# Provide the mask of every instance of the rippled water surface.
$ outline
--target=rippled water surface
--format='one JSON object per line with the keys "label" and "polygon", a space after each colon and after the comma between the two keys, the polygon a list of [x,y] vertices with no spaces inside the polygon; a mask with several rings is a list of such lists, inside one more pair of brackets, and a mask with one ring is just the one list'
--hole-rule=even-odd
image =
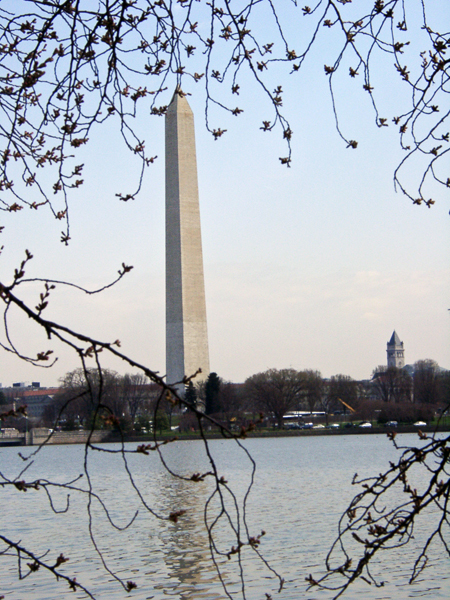
{"label": "rippled water surface", "polygon": [[[277,583],[269,570],[248,551],[244,563],[248,600],[265,599],[266,592],[283,600],[332,598],[329,592],[315,590],[307,592],[305,578],[310,572],[318,577],[323,570],[324,558],[336,534],[338,519],[357,490],[350,485],[354,472],[366,476],[380,473],[395,455],[392,444],[382,435],[250,439],[244,443],[257,465],[254,484],[247,502],[248,522],[251,534],[257,535],[263,528],[266,532],[260,548],[263,555],[285,579],[284,590],[277,596]],[[107,565],[122,578],[135,581],[139,586],[129,596],[137,600],[172,598],[182,600],[213,600],[225,597],[209,554],[209,547],[204,525],[203,506],[211,492],[211,480],[195,484],[174,478],[163,469],[156,453],[128,455],[128,465],[134,484],[130,481],[122,456],[106,453],[87,456],[90,484],[103,500],[110,517],[118,526],[124,527],[135,517],[131,527],[121,532],[112,528],[101,505],[94,501],[91,507],[91,531]],[[4,488],[2,492],[2,533],[42,556],[48,551],[49,563],[62,553],[70,559],[62,568],[66,574],[84,584],[101,600],[114,600],[128,596],[124,591],[105,570],[89,539],[87,495],[71,492],[67,512],[67,492],[55,487],[52,498],[57,515],[51,510],[45,492],[30,490],[26,493]],[[385,584],[381,589],[358,582],[343,598],[366,598],[370,600],[420,598],[437,599],[450,597],[450,563],[440,547],[431,552],[429,565],[415,584],[408,585],[408,571],[418,546],[411,545],[394,554],[385,555],[385,562],[373,566]],[[74,593],[41,570],[21,582],[17,582],[17,558],[1,557],[0,593],[8,600],[54,600],[85,597],[79,592]],[[85,452],[82,446],[52,446],[44,449],[22,478],[48,478],[60,483],[76,479],[84,470]],[[219,469],[242,502],[251,479],[252,465],[245,453],[233,442],[214,440],[209,443]],[[169,468],[184,475],[210,470],[201,441],[186,441],[164,446],[163,454]],[[18,457],[17,448],[0,448],[0,469],[6,477],[15,478],[26,463]],[[141,499],[156,513],[166,516],[175,510],[187,510],[177,523],[160,520],[142,508]],[[237,561],[233,558],[222,565],[225,578],[232,583],[236,576]],[[218,527],[218,542],[224,551],[232,541]],[[417,436],[401,435],[401,443],[417,443]],[[425,521],[417,530],[417,545],[427,525]],[[87,489],[88,483],[85,473],[78,484]],[[238,597],[239,587],[231,585],[232,595]],[[119,446],[103,446],[113,451]]]}

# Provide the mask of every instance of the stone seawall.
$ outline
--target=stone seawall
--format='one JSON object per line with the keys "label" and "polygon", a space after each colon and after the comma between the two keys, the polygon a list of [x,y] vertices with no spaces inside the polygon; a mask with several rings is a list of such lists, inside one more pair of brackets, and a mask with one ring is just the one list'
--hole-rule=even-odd
{"label": "stone seawall", "polygon": [[[76,431],[45,433],[41,430],[32,430],[28,432],[27,445],[38,445],[43,443],[52,444],[85,444],[89,435],[89,431]],[[90,439],[93,443],[110,442],[119,441],[118,435],[110,431],[100,430],[93,431]]]}

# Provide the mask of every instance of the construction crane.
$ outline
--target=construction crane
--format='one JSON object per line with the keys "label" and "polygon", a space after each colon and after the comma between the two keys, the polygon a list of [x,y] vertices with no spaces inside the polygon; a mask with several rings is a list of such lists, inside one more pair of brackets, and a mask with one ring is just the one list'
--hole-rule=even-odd
{"label": "construction crane", "polygon": [[337,400],[338,400],[347,408],[352,412],[350,413],[354,413],[357,411],[354,409],[348,404],[338,397]]}

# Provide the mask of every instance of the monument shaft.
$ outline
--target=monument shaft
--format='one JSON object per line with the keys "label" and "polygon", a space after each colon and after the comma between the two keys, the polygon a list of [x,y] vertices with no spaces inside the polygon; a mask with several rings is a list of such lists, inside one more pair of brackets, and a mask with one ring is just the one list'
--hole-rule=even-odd
{"label": "monument shaft", "polygon": [[184,376],[193,375],[199,368],[202,372],[195,381],[203,380],[209,375],[209,359],[200,218],[194,126],[193,114],[187,100],[176,91],[165,116],[166,170],[166,381],[171,384],[181,382]]}

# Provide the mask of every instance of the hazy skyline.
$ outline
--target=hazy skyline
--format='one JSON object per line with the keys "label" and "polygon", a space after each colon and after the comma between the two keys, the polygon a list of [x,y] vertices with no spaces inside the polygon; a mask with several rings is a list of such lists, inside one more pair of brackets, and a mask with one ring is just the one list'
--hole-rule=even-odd
{"label": "hazy skyline", "polygon": [[[428,357],[450,369],[449,319],[450,251],[448,190],[437,186],[429,193],[437,202],[431,209],[413,205],[404,195],[395,193],[391,176],[401,157],[396,128],[376,128],[367,95],[363,96],[351,80],[339,99],[340,115],[352,139],[358,139],[358,149],[348,149],[336,133],[322,62],[315,58],[300,79],[283,80],[285,113],[291,121],[293,156],[290,170],[280,164],[279,157],[286,154],[280,134],[260,131],[265,112],[252,84],[243,90],[238,102],[245,109],[241,117],[223,116],[212,124],[228,130],[218,142],[204,128],[204,96],[198,85],[184,84],[195,119],[211,370],[225,379],[238,382],[268,368],[318,369],[325,378],[342,372],[356,379],[369,378],[375,366],[386,363],[386,344],[395,328],[405,346],[406,364]],[[83,150],[85,185],[71,197],[71,242],[67,248],[59,242],[61,226],[43,210],[4,215],[2,277],[9,282],[27,247],[35,257],[27,268],[27,277],[44,277],[72,281],[92,289],[111,281],[123,262],[135,267],[118,285],[94,297],[57,286],[44,316],[105,341],[121,340],[123,352],[163,374],[165,362],[164,253],[164,119],[139,117],[136,123],[148,130],[147,149],[159,157],[146,171],[142,192],[134,202],[121,203],[114,194],[129,191],[139,169],[132,156],[119,147],[118,133],[107,123]],[[25,319],[12,317],[10,332],[19,350],[29,355],[51,348],[60,358],[52,370],[41,370],[3,352],[0,382],[5,386],[17,381],[40,381],[42,385],[53,386],[64,373],[79,366],[76,356],[50,342]],[[388,79],[380,82],[387,108],[398,99]],[[29,283],[25,299],[34,307],[43,286]],[[123,373],[130,370],[115,360],[105,360],[104,366]]]}

